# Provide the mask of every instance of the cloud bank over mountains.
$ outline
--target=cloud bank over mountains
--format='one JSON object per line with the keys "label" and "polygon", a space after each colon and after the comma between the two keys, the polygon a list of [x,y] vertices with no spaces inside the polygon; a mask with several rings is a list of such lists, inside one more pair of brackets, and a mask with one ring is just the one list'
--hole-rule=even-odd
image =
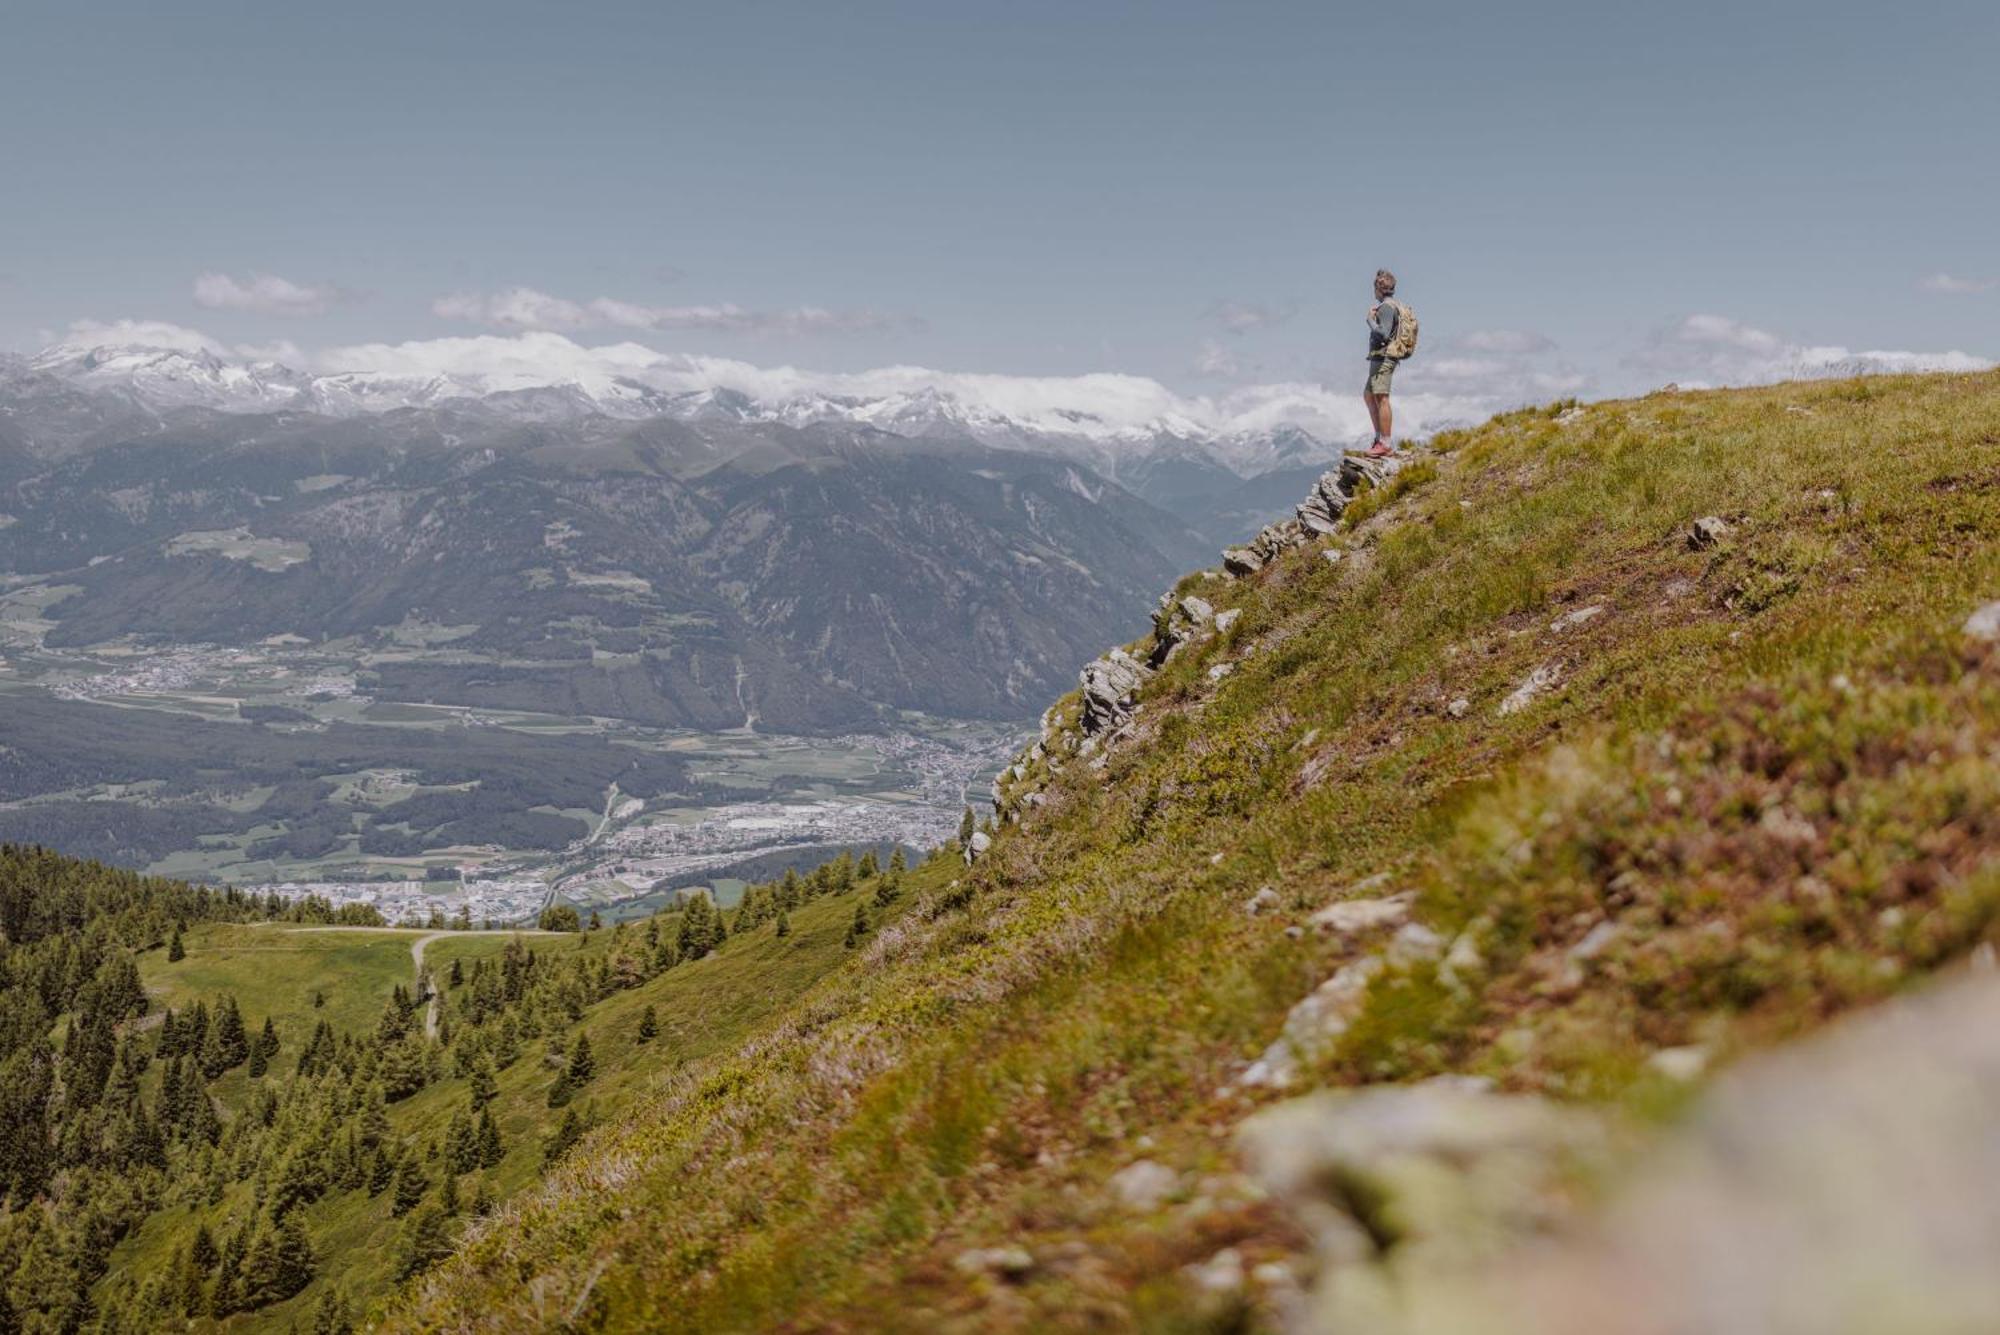
{"label": "cloud bank over mountains", "polygon": [[1804,345],[1722,315],[1697,314],[1653,333],[1641,348],[1625,360],[1627,367],[1655,385],[1668,380],[1688,388],[1739,386],[1790,380],[1933,371],[1971,372],[1992,369],[1993,361],[1959,351],[1852,350],[1838,345]]}
{"label": "cloud bank over mountains", "polygon": [[[749,313],[733,307],[636,307],[602,298],[581,304],[522,288],[439,300],[440,313],[495,325],[510,332],[335,345],[308,352],[292,343],[231,344],[191,328],[159,321],[81,321],[33,363],[94,385],[125,387],[155,402],[262,411],[287,406],[351,414],[538,390],[562,390],[585,408],[626,416],[728,412],[795,425],[840,419],[905,434],[958,431],[995,444],[1033,436],[1107,449],[1177,438],[1205,442],[1246,440],[1297,429],[1332,445],[1356,441],[1370,432],[1358,394],[1363,359],[1331,363],[1319,378],[1240,383],[1206,394],[1178,391],[1149,376],[1108,372],[1047,376],[948,371],[910,364],[834,372],[656,349],[632,339],[592,344],[571,336],[598,325],[635,330],[744,328],[759,322],[847,318],[823,311]],[[1987,370],[1993,363],[1962,352],[1865,351],[1802,344],[1724,316],[1697,314],[1656,330],[1604,381],[1562,357],[1554,339],[1534,330],[1505,329],[1441,332],[1398,377],[1398,427],[1409,436],[1476,421],[1505,408],[1564,397],[1639,392],[1670,382],[1691,388],[1885,372]],[[259,286],[214,275],[216,301],[272,300],[301,311],[320,295],[282,280]],[[1236,364],[1227,347],[1204,348],[1213,375],[1230,376]]]}

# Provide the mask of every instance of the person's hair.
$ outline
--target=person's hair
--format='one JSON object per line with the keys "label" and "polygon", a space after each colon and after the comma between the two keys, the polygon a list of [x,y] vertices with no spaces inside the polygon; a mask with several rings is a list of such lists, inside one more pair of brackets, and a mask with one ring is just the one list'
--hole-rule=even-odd
{"label": "person's hair", "polygon": [[1393,273],[1385,269],[1378,269],[1375,278],[1376,287],[1385,289],[1384,295],[1393,295],[1396,289],[1396,279]]}

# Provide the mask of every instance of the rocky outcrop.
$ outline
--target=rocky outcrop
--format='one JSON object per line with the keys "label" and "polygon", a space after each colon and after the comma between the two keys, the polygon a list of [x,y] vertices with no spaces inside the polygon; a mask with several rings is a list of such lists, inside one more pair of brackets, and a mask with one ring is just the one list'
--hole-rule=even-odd
{"label": "rocky outcrop", "polygon": [[[1104,749],[1129,735],[1139,707],[1138,696],[1147,680],[1186,650],[1230,632],[1241,616],[1240,608],[1218,610],[1207,597],[1169,593],[1160,598],[1151,639],[1134,648],[1115,648],[1083,667],[1075,716],[1067,722],[1060,706],[1044,714],[1040,739],[994,785],[994,810],[1005,821],[1018,821],[1024,807],[1039,805],[1045,775],[1059,771],[1066,758],[1085,758],[1094,769],[1105,764]],[[1388,484],[1411,461],[1409,452],[1378,459],[1351,454],[1319,478],[1292,518],[1265,527],[1246,545],[1223,552],[1223,579],[1253,575],[1289,551],[1309,545],[1335,534],[1349,505],[1365,491]],[[1219,663],[1207,673],[1209,681],[1219,682],[1230,674],[1233,664]]]}
{"label": "rocky outcrop", "polygon": [[1108,732],[1123,726],[1131,717],[1135,706],[1134,695],[1151,673],[1151,669],[1124,648],[1117,648],[1087,665],[1081,673],[1082,711],[1080,719],[1081,731],[1087,736]]}
{"label": "rocky outcrop", "polygon": [[1266,526],[1249,544],[1223,552],[1224,572],[1237,577],[1254,574],[1286,551],[1338,532],[1345,510],[1363,490],[1387,484],[1409,462],[1410,454],[1402,453],[1378,460],[1359,455],[1346,455],[1338,466],[1320,477],[1305,500],[1296,507],[1296,518]]}
{"label": "rocky outcrop", "polygon": [[[1752,1059],[1721,1079],[1677,1129],[1648,1140],[1602,1115],[1493,1092],[1478,1081],[1450,1077],[1406,1087],[1316,1093],[1259,1111],[1239,1129],[1243,1164],[1310,1238],[1311,1288],[1274,1315],[1294,1335],[1366,1330],[1379,1335],[1770,1335],[1923,1335],[2000,1330],[2000,1219],[1990,1185],[2000,1178],[2000,983],[1989,970],[1880,1007],[1804,1044]],[[1622,1182],[1609,1196],[1575,1189],[1589,1180]]]}

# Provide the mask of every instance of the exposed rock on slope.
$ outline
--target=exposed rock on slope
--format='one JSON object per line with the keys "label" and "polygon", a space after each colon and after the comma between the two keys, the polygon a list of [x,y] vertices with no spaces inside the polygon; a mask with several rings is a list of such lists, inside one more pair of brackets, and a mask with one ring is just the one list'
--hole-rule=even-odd
{"label": "exposed rock on slope", "polygon": [[[1041,739],[995,784],[995,808],[1002,819],[1018,819],[1018,805],[1035,803],[1036,784],[1026,781],[1036,765],[1046,766],[1044,775],[1059,772],[1065,758],[1090,755],[1130,734],[1139,687],[1184,648],[1228,633],[1242,614],[1236,607],[1219,612],[1204,597],[1169,593],[1160,598],[1151,639],[1138,655],[1121,646],[1088,663],[1080,675],[1080,708],[1067,723],[1058,707],[1044,714]],[[1340,519],[1354,499],[1390,482],[1419,455],[1407,452],[1381,459],[1350,454],[1318,478],[1294,518],[1264,527],[1246,547],[1224,551],[1222,578],[1250,576],[1286,552],[1315,543],[1338,532]],[[1219,663],[1210,675],[1218,682],[1232,667]]]}

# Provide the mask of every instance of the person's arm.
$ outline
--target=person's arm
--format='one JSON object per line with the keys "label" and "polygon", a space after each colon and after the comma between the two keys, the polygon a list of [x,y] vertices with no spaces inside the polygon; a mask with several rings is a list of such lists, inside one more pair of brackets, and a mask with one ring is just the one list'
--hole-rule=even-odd
{"label": "person's arm", "polygon": [[1372,331],[1381,338],[1384,345],[1391,341],[1395,334],[1399,318],[1397,308],[1393,303],[1385,300],[1377,304],[1371,326]]}

